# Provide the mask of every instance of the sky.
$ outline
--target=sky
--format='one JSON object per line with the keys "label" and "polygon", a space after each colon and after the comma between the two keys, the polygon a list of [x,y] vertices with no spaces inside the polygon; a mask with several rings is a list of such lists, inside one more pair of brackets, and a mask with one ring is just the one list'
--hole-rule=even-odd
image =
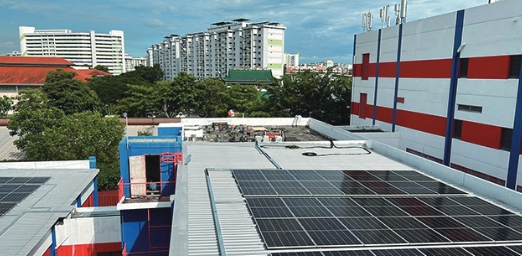
{"label": "sky", "polygon": [[[240,18],[246,18],[253,22],[278,22],[285,25],[285,53],[300,53],[300,63],[312,63],[330,59],[337,63],[351,64],[352,60],[353,42],[353,35],[362,32],[362,13],[372,12],[374,19],[374,29],[380,28],[379,8],[389,4],[391,20],[395,19],[392,7],[401,0],[263,0],[155,0],[151,1],[131,0],[82,1],[76,0],[0,0],[0,55],[20,50],[18,26],[30,26],[39,29],[68,29],[74,32],[86,32],[93,30],[99,33],[108,34],[110,30],[124,30],[125,52],[134,57],[143,57],[150,46],[161,42],[166,35],[175,34],[182,35],[206,31],[212,23]],[[486,4],[489,0],[408,0],[407,21],[411,21]]]}

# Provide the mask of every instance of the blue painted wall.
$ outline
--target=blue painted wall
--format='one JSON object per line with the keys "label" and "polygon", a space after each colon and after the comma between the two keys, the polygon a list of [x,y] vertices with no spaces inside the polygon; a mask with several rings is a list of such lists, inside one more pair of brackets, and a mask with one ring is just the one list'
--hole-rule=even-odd
{"label": "blue painted wall", "polygon": [[158,136],[181,136],[182,129],[181,125],[180,127],[158,127]]}
{"label": "blue painted wall", "polygon": [[[126,244],[127,248],[127,253],[132,253],[138,255],[168,255],[168,251],[170,243],[170,232],[172,221],[172,217],[171,208],[165,208],[140,209],[132,210],[121,210],[121,217],[122,243]],[[150,213],[150,224],[148,221]]]}
{"label": "blue painted wall", "polygon": [[[119,143],[120,151],[120,174],[123,179],[124,183],[130,183],[129,156],[138,156],[150,154],[154,154],[158,155],[167,152],[182,152],[182,141],[181,136],[172,136],[170,137],[166,136],[162,137],[154,136],[130,136],[125,138]],[[173,170],[173,166],[171,167],[165,164],[161,166],[162,176],[162,181],[173,181],[175,177]],[[174,184],[166,185],[165,190],[174,192]],[[130,197],[130,188],[127,186],[124,191],[126,197]]]}

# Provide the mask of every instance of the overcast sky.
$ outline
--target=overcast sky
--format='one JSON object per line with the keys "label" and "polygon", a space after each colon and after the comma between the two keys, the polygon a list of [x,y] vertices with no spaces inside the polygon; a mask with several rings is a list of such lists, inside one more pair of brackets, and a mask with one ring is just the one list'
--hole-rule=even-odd
{"label": "overcast sky", "polygon": [[[262,1],[244,0],[131,0],[80,1],[76,0],[61,1],[51,0],[0,0],[0,55],[14,51],[20,51],[18,26],[32,26],[38,29],[69,29],[75,32],[87,32],[94,29],[97,33],[107,33],[111,30],[123,30],[125,34],[125,51],[135,57],[145,56],[147,47],[162,41],[163,37],[170,34],[184,35],[188,33],[202,32],[207,30],[211,23],[222,21],[230,21],[237,18],[247,18],[254,22],[266,21],[283,23],[286,27],[285,40],[285,53],[300,53],[300,63],[317,62],[328,59],[338,63],[350,64],[353,46],[353,35],[362,32],[361,21],[362,13],[370,11],[374,14],[374,28],[380,27],[379,10],[384,5],[392,6],[401,0],[266,0]],[[408,0],[408,21],[416,20],[489,3],[488,0]],[[395,15],[390,11],[393,21]]]}

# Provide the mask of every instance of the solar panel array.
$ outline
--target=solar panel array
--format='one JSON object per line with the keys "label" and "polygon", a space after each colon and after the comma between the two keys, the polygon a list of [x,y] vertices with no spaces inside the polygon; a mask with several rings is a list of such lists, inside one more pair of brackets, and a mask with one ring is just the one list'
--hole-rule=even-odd
{"label": "solar panel array", "polygon": [[[489,250],[495,255],[517,255],[522,252],[520,246],[497,246],[522,242],[522,217],[514,213],[490,203],[456,188],[415,171],[325,171],[303,170],[232,170],[233,174],[244,197],[267,249],[279,251],[271,255],[444,255],[469,255],[476,254],[475,249]],[[407,249],[384,250],[368,249],[360,251],[363,246],[376,248],[403,246]],[[432,249],[422,248],[426,246],[450,245],[459,247]],[[356,249],[351,252],[343,251],[335,252],[335,248],[347,248]],[[317,251],[317,248],[329,248],[334,251]],[[292,254],[297,249],[310,251]]]}
{"label": "solar panel array", "polygon": [[36,190],[43,184],[48,181],[51,177],[0,177],[0,216],[4,215]]}

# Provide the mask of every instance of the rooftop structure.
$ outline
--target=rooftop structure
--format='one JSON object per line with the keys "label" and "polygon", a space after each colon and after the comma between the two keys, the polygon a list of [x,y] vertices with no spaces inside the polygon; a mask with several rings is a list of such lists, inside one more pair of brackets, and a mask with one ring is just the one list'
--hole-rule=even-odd
{"label": "rooftop structure", "polygon": [[92,169],[91,163],[87,160],[85,161],[38,162],[12,163],[0,163],[0,243],[3,255],[43,255],[54,242],[52,238],[55,234],[54,226],[62,219],[70,217],[73,211],[77,206],[94,204],[93,200],[98,195],[92,195],[96,189],[95,178],[98,173],[98,169]]}
{"label": "rooftop structure", "polygon": [[64,58],[80,66],[85,65],[90,67],[94,67],[98,65],[103,65],[108,67],[110,73],[116,75],[126,72],[124,42],[124,31],[112,30],[107,34],[94,33],[96,31],[84,32],[74,32],[64,29],[36,30],[34,27],[19,26],[20,40],[20,45],[22,56],[51,56]]}
{"label": "rooftop structure", "polygon": [[271,84],[273,79],[271,70],[242,70],[230,69],[227,76],[223,78],[226,84],[254,85]]}
{"label": "rooftop structure", "polygon": [[351,119],[352,125],[367,126],[375,125],[386,131],[397,132],[401,137],[400,148],[407,151],[501,185],[522,191],[520,149],[522,134],[522,103],[519,96],[522,92],[522,50],[521,25],[522,9],[518,8],[520,1],[506,0],[472,8],[355,35],[354,46],[354,75],[352,93]]}
{"label": "rooftop structure", "polygon": [[30,88],[36,88],[41,86],[45,83],[46,74],[51,71],[55,71],[59,69],[66,71],[73,72],[77,74],[74,79],[85,81],[95,75],[98,76],[106,76],[111,74],[95,69],[79,69],[75,68],[74,63],[62,58],[56,57],[32,57],[10,56],[0,56],[0,96],[5,95],[9,97],[15,97],[21,91]]}

